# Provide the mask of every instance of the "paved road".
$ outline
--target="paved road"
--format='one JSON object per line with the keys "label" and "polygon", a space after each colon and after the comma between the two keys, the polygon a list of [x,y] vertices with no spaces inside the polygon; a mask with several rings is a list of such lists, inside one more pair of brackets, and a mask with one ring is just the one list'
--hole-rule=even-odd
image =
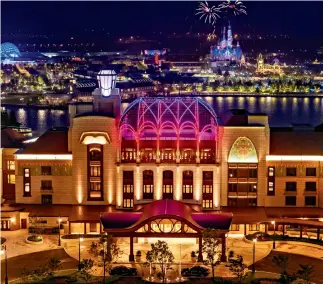
{"label": "paved road", "polygon": [[[323,284],[323,260],[295,254],[284,253],[282,254],[287,254],[289,257],[289,261],[288,265],[287,272],[292,274],[297,272],[299,268],[299,264],[311,264],[315,266],[315,270],[313,274],[313,278],[312,281],[317,284]],[[276,273],[280,273],[279,269],[276,265],[272,263],[272,258],[276,255],[281,254],[281,252],[273,251],[270,254],[261,260],[257,262],[256,261],[255,268],[256,270],[272,272]]]}
{"label": "paved road", "polygon": [[[26,267],[31,270],[36,268],[41,265],[45,263],[52,257],[62,260],[62,269],[76,269],[78,262],[72,258],[62,249],[57,249],[38,252],[12,257],[8,259],[8,275],[9,281],[20,277],[22,269]],[[4,283],[5,273],[5,262],[3,259],[1,262],[1,283]]]}

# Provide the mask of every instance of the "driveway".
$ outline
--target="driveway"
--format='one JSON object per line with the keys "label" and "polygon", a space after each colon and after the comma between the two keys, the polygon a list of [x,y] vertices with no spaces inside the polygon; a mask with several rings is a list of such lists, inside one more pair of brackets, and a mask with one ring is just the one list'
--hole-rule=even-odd
{"label": "driveway", "polygon": [[[57,259],[61,260],[62,270],[69,269],[75,269],[76,270],[78,262],[72,258],[62,249],[57,249],[38,252],[12,257],[8,259],[8,275],[9,281],[15,279],[20,278],[23,268],[26,267],[30,270],[36,269],[37,267],[46,263],[50,258],[54,257]],[[5,261],[6,260],[2,259],[1,264],[1,283],[4,283],[5,273]]]}

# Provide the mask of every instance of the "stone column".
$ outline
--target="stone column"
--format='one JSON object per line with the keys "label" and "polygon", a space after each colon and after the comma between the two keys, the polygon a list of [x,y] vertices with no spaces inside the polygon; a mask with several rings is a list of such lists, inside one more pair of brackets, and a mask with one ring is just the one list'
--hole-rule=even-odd
{"label": "stone column", "polygon": [[199,236],[199,247],[198,258],[198,262],[203,262],[202,247],[202,236]]}
{"label": "stone column", "polygon": [[133,237],[130,237],[130,251],[129,258],[129,262],[133,262],[134,260],[134,256],[133,245],[134,247],[133,242]]}
{"label": "stone column", "polygon": [[221,237],[222,241],[222,245],[221,258],[221,262],[227,262],[226,249],[226,236],[224,235]]}

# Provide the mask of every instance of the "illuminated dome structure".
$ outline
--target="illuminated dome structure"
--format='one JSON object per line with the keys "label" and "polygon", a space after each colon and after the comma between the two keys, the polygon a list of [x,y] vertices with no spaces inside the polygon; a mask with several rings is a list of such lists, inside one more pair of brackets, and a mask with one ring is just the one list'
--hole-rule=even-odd
{"label": "illuminated dome structure", "polygon": [[226,29],[224,26],[222,33],[222,38],[218,43],[216,46],[211,46],[210,49],[210,57],[212,61],[232,61],[239,62],[242,58],[243,54],[240,46],[238,41],[234,46],[233,41],[232,32],[230,24],[229,23],[227,31],[227,35],[226,33]]}
{"label": "illuminated dome structure", "polygon": [[[139,98],[127,107],[122,116],[120,123],[120,134],[122,153],[122,160],[128,160],[130,156],[133,160],[138,159],[150,161],[155,160],[167,161],[172,162],[176,160],[185,160],[188,162],[195,162],[196,156],[200,154],[201,160],[215,160],[215,144],[217,137],[217,132],[218,126],[217,117],[213,109],[205,102],[199,98],[185,97],[162,98]],[[139,148],[141,157],[136,157],[137,147]]]}
{"label": "illuminated dome structure", "polygon": [[10,58],[14,58],[21,57],[21,54],[19,50],[16,45],[13,44],[8,42],[6,42],[1,44],[1,58],[6,58],[6,59]]}

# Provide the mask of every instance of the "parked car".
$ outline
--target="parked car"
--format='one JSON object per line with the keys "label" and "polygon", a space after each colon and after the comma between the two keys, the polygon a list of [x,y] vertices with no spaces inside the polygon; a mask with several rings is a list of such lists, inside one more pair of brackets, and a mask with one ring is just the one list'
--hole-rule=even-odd
{"label": "parked car", "polygon": [[194,266],[191,268],[186,268],[182,269],[182,273],[181,271],[182,276],[189,277],[207,277],[210,273],[209,269],[206,268],[201,266]]}
{"label": "parked car", "polygon": [[135,268],[131,268],[124,266],[117,266],[112,268],[111,268],[109,272],[111,276],[112,275],[130,276],[134,276],[138,275],[138,270]]}

